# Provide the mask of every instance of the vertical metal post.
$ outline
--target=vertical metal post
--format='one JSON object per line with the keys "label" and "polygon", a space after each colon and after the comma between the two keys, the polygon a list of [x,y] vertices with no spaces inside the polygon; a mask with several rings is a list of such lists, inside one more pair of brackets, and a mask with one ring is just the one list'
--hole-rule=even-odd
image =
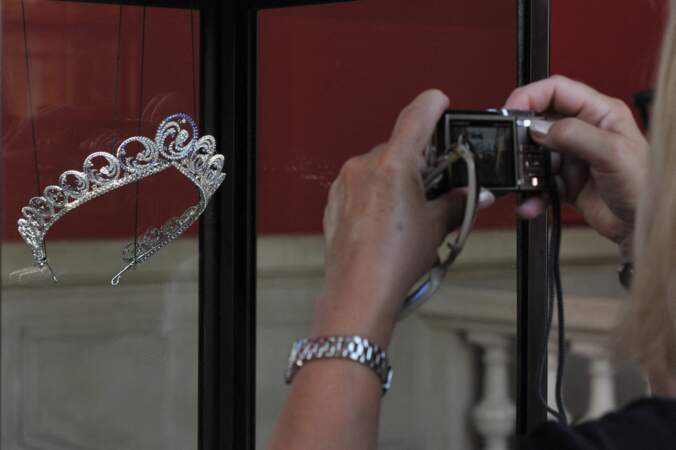
{"label": "vertical metal post", "polygon": [[201,83],[202,127],[214,135],[226,158],[225,171],[227,175],[222,187],[215,195],[200,221],[199,319],[200,323],[199,352],[199,407],[198,450],[253,450],[255,446],[255,398],[256,376],[255,367],[256,323],[256,155],[258,26],[257,10],[267,8],[333,2],[337,0],[184,0],[199,3],[201,15]]}
{"label": "vertical metal post", "polygon": [[255,206],[255,157],[257,27],[255,10],[235,1],[210,0],[201,2],[201,21],[202,126],[215,135],[226,158],[225,171],[227,175],[222,187],[214,196],[200,223],[200,277],[199,422],[199,450],[251,449],[255,448],[255,332],[256,318],[255,297],[256,245]]}
{"label": "vertical metal post", "polygon": [[[519,221],[517,225],[517,402],[517,435],[527,434],[546,420],[547,415],[546,410],[539,397],[540,388],[546,394],[546,376],[541,383],[538,378],[539,358],[547,356],[541,354],[545,339],[544,326],[547,315],[549,292],[549,276],[547,238],[547,214],[545,213],[531,221]],[[518,18],[517,58],[518,62],[518,84],[522,85],[547,77],[549,72],[550,0],[517,0]],[[525,197],[520,196],[519,202],[525,201]]]}

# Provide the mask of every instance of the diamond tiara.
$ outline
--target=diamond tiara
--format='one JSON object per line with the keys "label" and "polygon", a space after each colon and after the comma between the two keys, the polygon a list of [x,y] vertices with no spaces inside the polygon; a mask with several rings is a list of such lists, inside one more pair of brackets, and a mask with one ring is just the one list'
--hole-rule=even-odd
{"label": "diamond tiara", "polygon": [[[41,197],[34,197],[21,209],[22,217],[18,219],[18,231],[26,243],[31,247],[35,266],[39,269],[48,268],[54,281],[58,281],[48,262],[45,241],[48,230],[61,218],[79,206],[106,193],[173,167],[195,184],[199,192],[199,203],[188,208],[180,217],[172,217],[161,228],[151,228],[125,247],[122,252],[123,260],[129,263],[110,282],[116,286],[125,272],[144,262],[188,229],[201,215],[211,197],[227,175],[222,172],[225,156],[215,153],[216,140],[210,135],[199,137],[197,125],[191,117],[183,113],[176,113],[165,118],[159,125],[154,140],[143,136],[129,137],[119,145],[115,155],[100,151],[92,153],[84,160],[83,171],[69,170],[60,175],[57,185],[46,186]],[[139,144],[143,148],[134,156],[127,156],[127,147],[133,143]]]}

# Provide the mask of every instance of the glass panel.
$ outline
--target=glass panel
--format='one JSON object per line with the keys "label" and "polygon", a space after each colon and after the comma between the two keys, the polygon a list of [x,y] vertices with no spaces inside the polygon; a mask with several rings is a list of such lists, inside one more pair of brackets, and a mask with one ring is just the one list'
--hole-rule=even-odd
{"label": "glass panel", "polygon": [[[260,89],[258,193],[258,333],[257,428],[258,448],[265,448],[288,390],[281,379],[292,340],[307,336],[314,298],[322,288],[322,217],[329,186],[347,158],[367,151],[388,138],[399,111],[426,88],[440,88],[448,94],[454,108],[478,108],[501,107],[516,83],[516,1],[476,2],[465,0],[444,1],[365,0],[357,2],[266,11],[260,14]],[[466,416],[476,402],[480,380],[475,369],[475,353],[460,334],[436,326],[429,309],[402,322],[390,350],[395,370],[394,387],[384,401],[381,432],[381,448],[473,448],[478,440]],[[514,199],[506,196],[495,207],[481,215],[477,228],[483,230],[473,235],[461,259],[447,279],[456,291],[439,292],[429,305],[458,305],[460,315],[468,313],[463,307],[472,304],[472,297],[451,303],[457,289],[483,287],[506,292],[507,306],[514,304]],[[476,265],[491,267],[479,272]]]}
{"label": "glass panel", "polygon": [[[564,2],[553,2],[551,40],[551,71],[583,82],[607,95],[620,99],[631,106],[639,125],[644,123],[635,101],[645,96],[637,95],[654,87],[663,31],[668,15],[669,1],[655,0],[648,2],[635,2],[628,0],[609,2],[586,2],[582,0],[573,0]],[[573,343],[569,358],[564,392],[569,412],[574,417],[587,417],[608,411],[588,400],[605,396],[595,395],[614,381],[616,387],[610,389],[615,395],[610,397],[612,403],[621,406],[647,393],[644,375],[633,365],[627,363],[615,368],[612,376],[603,374],[603,365],[610,357],[592,346],[585,353],[584,343]],[[602,239],[577,246],[577,264],[562,264],[562,270],[567,297],[580,296],[599,305],[604,299],[610,303],[627,296],[617,281],[618,252],[614,245]],[[564,232],[563,249],[575,247],[574,242],[584,236],[586,229],[578,226],[584,224],[584,218],[571,207],[563,210],[564,222],[570,226]],[[589,384],[588,371],[597,370],[601,383]],[[644,104],[647,113],[651,104]],[[574,317],[575,311],[571,309],[570,315]],[[602,381],[605,375],[610,381]],[[586,12],[580,15],[581,7]]]}
{"label": "glass panel", "polygon": [[[662,34],[666,19],[669,2],[662,0],[652,0],[648,4],[625,1],[613,3],[613,8],[607,8],[608,4],[600,3],[589,5],[582,0],[564,2],[553,5],[551,47],[551,71],[583,82],[608,95],[621,99],[631,106],[635,105],[635,96],[654,87]],[[563,217],[569,224],[582,224],[584,219],[572,209],[566,209]],[[643,123],[638,109],[634,109],[638,122]],[[580,15],[578,7],[585,7],[585,15]]]}
{"label": "glass panel", "polygon": [[[194,449],[197,445],[198,246],[195,226],[143,264],[123,275],[119,286],[111,287],[111,278],[126,264],[120,256],[122,248],[151,227],[159,227],[198,201],[196,186],[172,168],[98,197],[62,217],[49,232],[47,243],[49,262],[60,279],[57,285],[34,274],[21,278],[14,272],[32,265],[30,248],[20,239],[16,225],[23,206],[46,186],[58,184],[60,174],[69,169],[81,171],[86,156],[95,151],[113,152],[127,136],[141,135],[153,137],[162,118],[182,111],[196,117],[199,14],[184,10],[48,1],[2,1],[2,184],[2,448],[99,449]],[[129,147],[132,155],[141,149]]]}

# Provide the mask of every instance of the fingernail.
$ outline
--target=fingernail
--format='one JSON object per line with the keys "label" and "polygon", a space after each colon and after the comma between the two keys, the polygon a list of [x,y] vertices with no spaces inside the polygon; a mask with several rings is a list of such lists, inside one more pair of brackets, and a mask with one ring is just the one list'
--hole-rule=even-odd
{"label": "fingernail", "polygon": [[484,209],[490,206],[494,203],[495,199],[494,195],[488,190],[482,187],[479,194],[478,209]]}
{"label": "fingernail", "polygon": [[546,136],[548,134],[550,129],[554,122],[543,120],[535,119],[531,121],[530,129],[531,133],[537,134],[542,136]]}

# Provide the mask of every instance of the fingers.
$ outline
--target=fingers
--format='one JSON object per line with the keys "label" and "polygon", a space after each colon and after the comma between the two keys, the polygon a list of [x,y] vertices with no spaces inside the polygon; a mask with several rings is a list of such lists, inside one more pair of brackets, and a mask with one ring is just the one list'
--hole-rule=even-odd
{"label": "fingers", "polygon": [[[516,217],[522,220],[532,220],[539,216],[544,212],[545,212],[550,203],[551,199],[549,191],[547,191],[527,199],[515,209]],[[566,199],[569,190],[562,176],[555,176],[554,179],[557,191],[561,199]]]}
{"label": "fingers", "polygon": [[630,110],[624,102],[607,96],[582,83],[560,76],[556,75],[549,78],[519,88],[512,92],[505,106],[510,109],[533,110],[539,112],[553,111],[562,115],[576,117],[583,121],[617,133],[639,132]]}
{"label": "fingers", "polygon": [[[457,228],[462,222],[465,212],[467,193],[467,188],[459,188],[451,191],[433,200],[428,202],[428,207],[432,212],[445,226],[445,232]],[[488,208],[495,202],[495,196],[488,190],[483,187],[480,191],[477,208],[481,210]]]}
{"label": "fingers", "polygon": [[495,196],[488,190],[484,188],[481,188],[478,203],[478,209],[480,210],[485,209],[493,205],[495,201]]}
{"label": "fingers", "polygon": [[530,198],[524,202],[516,208],[516,214],[519,219],[524,220],[531,220],[539,216],[546,210],[549,200],[547,195],[543,193],[543,195]]}
{"label": "fingers", "polygon": [[324,210],[323,219],[323,229],[325,237],[328,241],[332,240],[335,234],[335,228],[339,221],[340,205],[343,199],[344,192],[342,184],[338,178],[331,185],[329,192],[327,203]]}
{"label": "fingers", "polygon": [[441,235],[459,226],[463,218],[466,200],[466,193],[459,189],[455,189],[433,200],[428,202],[427,207],[433,217],[435,218],[434,223],[441,224],[442,228]]}
{"label": "fingers", "polygon": [[531,136],[539,144],[549,149],[557,151],[565,155],[585,161],[598,170],[603,171],[612,171],[616,169],[623,150],[623,138],[615,133],[602,129],[576,118],[567,118],[556,122],[551,126],[546,135],[531,129]]}
{"label": "fingers", "polygon": [[590,177],[588,164],[582,160],[567,156],[556,179],[561,199],[569,203],[574,204],[579,193],[589,181]]}
{"label": "fingers", "polygon": [[557,152],[554,151],[550,152],[550,162],[551,172],[555,174],[559,172],[561,170],[562,164],[562,155]]}
{"label": "fingers", "polygon": [[388,149],[389,156],[408,161],[415,159],[421,159],[421,152],[430,140],[437,123],[444,111],[448,108],[449,98],[439,90],[428,90],[421,94],[401,112],[396,123],[389,142]]}

